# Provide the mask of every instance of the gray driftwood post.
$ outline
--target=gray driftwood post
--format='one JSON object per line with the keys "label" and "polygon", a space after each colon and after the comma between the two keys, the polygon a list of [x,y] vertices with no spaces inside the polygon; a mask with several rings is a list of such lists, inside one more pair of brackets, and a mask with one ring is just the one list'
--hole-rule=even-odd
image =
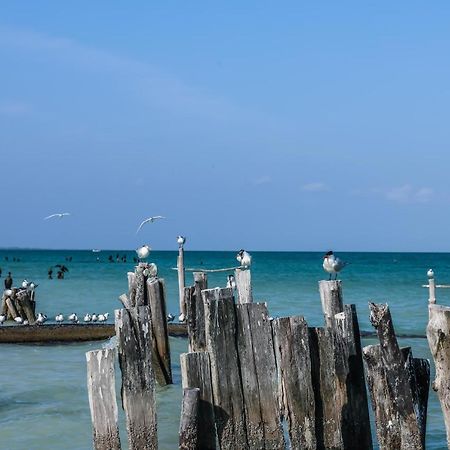
{"label": "gray driftwood post", "polygon": [[266,303],[248,303],[236,305],[237,327],[237,337],[238,353],[241,371],[243,393],[246,415],[247,436],[249,448],[276,449],[284,448],[284,439],[280,419],[278,400],[277,373],[270,319],[269,321]]}
{"label": "gray driftwood post", "polygon": [[291,448],[296,449],[314,450],[317,448],[315,426],[315,403],[311,372],[311,364],[308,325],[302,316],[276,318],[272,324],[274,335],[277,363],[281,385],[280,399],[282,413],[287,422]]}
{"label": "gray driftwood post", "polygon": [[216,450],[216,441],[215,422],[213,404],[213,397],[209,356],[208,352],[184,353],[180,355],[182,382],[182,388],[199,388],[199,425],[198,432],[199,436],[198,443],[198,448],[204,450]]}
{"label": "gray driftwood post", "polygon": [[152,321],[151,320],[152,330],[151,336],[153,348],[153,356],[155,377],[158,383],[163,386],[172,383],[172,375],[169,343],[168,334],[168,329],[165,298],[165,285],[163,279],[158,278],[147,281],[147,291],[148,303],[150,308]]}
{"label": "gray driftwood post", "polygon": [[189,349],[191,352],[204,351],[206,346],[205,341],[205,314],[203,297],[201,291],[207,289],[207,274],[203,272],[193,272],[194,282],[194,286],[190,288],[185,288],[185,294],[187,314],[187,322],[189,341]]}
{"label": "gray driftwood post", "polygon": [[198,447],[199,433],[199,405],[200,389],[196,388],[189,389],[184,389],[183,394],[180,425],[179,436],[179,450],[196,450],[203,447]]}
{"label": "gray driftwood post", "polygon": [[248,448],[246,432],[246,423],[242,385],[240,376],[239,361],[236,346],[236,326],[235,307],[231,288],[221,289],[217,288],[203,291],[205,309],[206,349],[210,356],[211,370],[214,404],[214,412],[219,443],[221,450],[233,450],[237,449],[244,450]]}
{"label": "gray driftwood post", "polygon": [[252,303],[253,301],[252,289],[251,280],[251,272],[249,268],[245,269],[237,268],[235,271],[235,278],[237,294],[237,302],[241,304],[246,303]]}
{"label": "gray driftwood post", "polygon": [[319,283],[319,289],[322,307],[325,319],[325,325],[329,327],[333,326],[334,322],[335,315],[343,311],[342,284],[340,280],[320,280]]}
{"label": "gray driftwood post", "polygon": [[119,297],[119,301],[121,302],[125,309],[128,309],[132,307],[131,303],[128,296],[125,294],[121,294]]}
{"label": "gray driftwood post", "polygon": [[[388,305],[369,303],[371,322],[376,329],[380,343],[379,357],[381,362],[381,369],[377,366],[377,362],[369,361],[368,366],[370,372],[370,365],[378,367],[372,376],[369,372],[369,387],[381,385],[371,393],[373,404],[386,403],[386,394],[391,395],[395,413],[392,422],[398,421],[398,428],[388,425],[381,425],[377,421],[377,434],[379,435],[378,427],[393,435],[390,444],[395,443],[399,449],[424,449],[425,438],[424,434],[425,426],[423,422],[426,418],[419,413],[424,409],[420,405],[419,400],[425,400],[418,393],[424,390],[417,386],[417,378],[414,372],[414,366],[410,353],[406,358],[398,345]],[[383,370],[385,375],[378,379],[370,379],[380,374]],[[365,348],[364,352],[366,359],[370,349]],[[373,396],[376,391],[378,397]],[[395,447],[385,447],[386,449]]]}
{"label": "gray driftwood post", "polygon": [[89,400],[93,430],[93,446],[95,450],[120,450],[121,448],[118,425],[118,412],[116,398],[114,368],[115,350],[108,349],[90,351],[86,353],[87,367],[87,383]]}
{"label": "gray driftwood post", "polygon": [[134,302],[133,306],[142,306],[148,303],[146,300],[147,295],[146,294],[146,278],[144,274],[144,270],[146,269],[147,264],[141,262],[136,266],[134,280],[135,295]]}
{"label": "gray driftwood post", "polygon": [[127,272],[128,285],[129,291],[128,295],[129,301],[131,306],[136,306],[135,298],[136,294],[135,276],[135,272]]}
{"label": "gray driftwood post", "polygon": [[122,403],[125,412],[129,446],[130,450],[156,450],[158,446],[157,439],[157,429],[155,395],[155,386],[152,365],[151,318],[149,306],[141,306],[136,308],[116,310],[115,323],[118,345],[119,361],[122,373]]}
{"label": "gray driftwood post", "polygon": [[447,436],[447,444],[450,449],[450,307],[429,303],[429,320],[427,328],[427,336],[429,345],[434,361],[436,369],[436,375],[432,387],[437,392],[441,405],[444,417]]}
{"label": "gray driftwood post", "polygon": [[30,298],[30,293],[26,291],[20,291],[16,296],[18,304],[19,304],[23,312],[25,317],[22,316],[22,318],[27,319],[29,323],[30,324],[34,324],[35,320],[36,320],[31,303]]}
{"label": "gray driftwood post", "polygon": [[179,290],[179,299],[180,315],[186,320],[186,307],[184,295],[185,281],[184,257],[184,248],[182,243],[179,247],[179,253],[177,259],[178,284]]}
{"label": "gray driftwood post", "polygon": [[13,301],[11,298],[12,297],[7,297],[5,300],[8,310],[8,315],[14,319],[17,317],[19,317],[19,313],[18,313]]}

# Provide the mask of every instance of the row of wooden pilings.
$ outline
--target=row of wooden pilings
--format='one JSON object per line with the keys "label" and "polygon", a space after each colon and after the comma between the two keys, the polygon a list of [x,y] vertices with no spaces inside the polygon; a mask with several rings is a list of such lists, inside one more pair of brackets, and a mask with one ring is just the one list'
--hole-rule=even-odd
{"label": "row of wooden pilings", "polygon": [[[388,305],[369,303],[371,321],[377,331],[380,344],[362,348],[355,305],[344,305],[341,281],[319,281],[319,288],[325,320],[325,327],[309,327],[303,316],[270,319],[266,303],[253,303],[249,270],[236,269],[237,289],[229,288],[208,289],[206,273],[194,272],[194,285],[183,289],[187,320],[189,352],[181,355],[183,396],[179,434],[179,449],[236,449],[332,449],[371,450],[372,442],[363,359],[366,363],[368,386],[375,418],[376,433],[379,449],[424,449],[430,368],[428,360],[413,358],[410,348],[399,348]],[[117,350],[122,376],[122,404],[125,412],[129,449],[157,449],[157,424],[155,400],[155,380],[162,385],[172,382],[166,320],[164,280],[146,276],[146,264],[140,263],[134,274],[129,274],[129,294],[120,297],[125,309],[116,311]],[[115,349],[87,352],[89,397],[93,424],[94,449],[120,449],[114,376]],[[437,367],[436,388],[449,391],[450,361],[447,357],[447,373]],[[450,356],[450,337],[447,341],[438,333],[437,352],[443,345]],[[450,336],[450,311],[449,307],[446,334]],[[429,326],[429,338],[434,328]]]}
{"label": "row of wooden pilings", "polygon": [[35,314],[36,303],[34,297],[34,291],[30,291],[26,289],[13,288],[11,289],[6,289],[3,291],[0,308],[0,314],[5,316],[7,320],[13,320],[19,317],[23,320],[27,320],[29,324],[34,324],[36,319]]}

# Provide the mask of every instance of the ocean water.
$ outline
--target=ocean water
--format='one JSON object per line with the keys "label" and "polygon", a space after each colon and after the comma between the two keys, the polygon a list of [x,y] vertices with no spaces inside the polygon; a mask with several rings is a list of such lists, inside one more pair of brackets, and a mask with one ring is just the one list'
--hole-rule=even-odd
{"label": "ocean water", "polygon": [[[87,395],[85,352],[102,347],[106,342],[91,342],[82,344],[50,345],[19,345],[1,344],[0,385],[0,448],[11,450],[61,450],[84,450],[92,448],[90,415]],[[121,306],[117,297],[128,290],[126,272],[134,269],[133,252],[105,250],[99,253],[87,251],[0,250],[0,266],[3,272],[2,280],[10,270],[16,286],[25,278],[39,284],[36,291],[37,309],[52,318],[59,312],[67,315],[74,311],[80,316],[87,312],[110,313]],[[388,302],[397,333],[403,335],[425,335],[428,314],[427,309],[428,291],[420,286],[427,283],[426,271],[433,267],[438,283],[450,283],[450,254],[435,253],[340,253],[341,257],[350,263],[341,274],[345,303],[356,303],[361,330],[372,330],[369,320],[368,301]],[[303,315],[311,326],[320,326],[323,321],[317,282],[325,276],[321,266],[323,254],[311,252],[254,252],[252,270],[253,287],[255,300],[267,301],[271,316]],[[175,385],[157,389],[158,438],[161,450],[172,450],[177,448],[181,393],[179,355],[187,350],[187,341],[181,338],[170,338]],[[152,252],[149,259],[158,265],[159,275],[166,280],[168,311],[178,315],[177,273],[172,269],[176,264],[177,252]],[[439,403],[435,393],[430,391],[427,437],[427,449],[446,449],[445,429]],[[185,267],[202,268],[217,268],[234,266],[235,252],[185,252]],[[400,345],[412,347],[414,356],[431,358],[426,338],[400,338]],[[47,269],[57,264],[64,264],[70,269],[63,280],[47,279]],[[209,287],[225,286],[226,273],[209,275]],[[438,303],[450,304],[450,290],[437,290]],[[123,416],[120,411],[122,447],[128,448]],[[108,262],[108,255],[126,255],[128,262]],[[374,343],[375,339],[363,339],[363,345]],[[186,273],[187,284],[191,284],[192,274]]]}

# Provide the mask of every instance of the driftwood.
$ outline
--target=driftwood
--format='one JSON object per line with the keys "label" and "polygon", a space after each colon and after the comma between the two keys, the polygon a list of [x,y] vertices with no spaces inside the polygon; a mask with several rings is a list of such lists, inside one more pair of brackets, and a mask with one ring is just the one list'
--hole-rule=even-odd
{"label": "driftwood", "polygon": [[222,450],[232,450],[237,449],[244,450],[248,448],[245,423],[246,424],[242,387],[240,375],[239,360],[236,348],[236,323],[235,310],[232,290],[228,288],[222,289],[217,288],[203,291],[205,311],[206,349],[210,356],[212,385],[213,389],[214,409],[219,445]]}
{"label": "driftwood", "polygon": [[119,362],[122,373],[122,402],[125,413],[129,446],[130,450],[154,450],[158,449],[155,395],[155,386],[152,365],[152,346],[150,337],[151,329],[151,320],[150,309],[147,305],[135,308],[116,310],[116,332],[118,343]]}
{"label": "driftwood", "polygon": [[311,362],[308,325],[302,316],[278,318],[272,322],[279,377],[281,383],[280,404],[282,413],[287,422],[291,448],[296,449],[314,450],[317,448],[315,426],[315,403],[311,372]]}
{"label": "driftwood", "polygon": [[199,405],[200,389],[196,388],[192,388],[190,389],[184,389],[183,394],[179,435],[179,450],[198,450],[199,430]]}
{"label": "driftwood", "polygon": [[199,407],[198,448],[204,450],[216,450],[216,439],[215,422],[213,404],[213,396],[211,380],[211,370],[208,352],[196,352],[194,353],[185,353],[180,356],[182,383],[183,388],[199,388]]}
{"label": "driftwood", "polygon": [[[423,378],[423,372],[421,377],[415,377],[415,365],[412,361],[411,352],[407,351],[407,356],[401,351],[396,338],[388,305],[370,303],[370,319],[377,332],[380,343],[379,351],[369,347],[364,349],[365,358],[368,363],[369,385],[375,412],[386,404],[392,403],[393,407],[388,409],[390,415],[386,417],[378,415],[377,428],[377,434],[380,440],[387,442],[385,449],[424,449],[425,429],[424,418],[421,413],[425,408],[419,404],[425,400],[422,394],[424,389],[416,384]],[[420,362],[419,367],[425,366],[426,362]],[[380,436],[384,433],[390,436]],[[387,420],[387,424],[380,421]]]}
{"label": "driftwood", "polygon": [[429,320],[427,328],[427,336],[429,345],[434,361],[436,369],[436,375],[432,387],[437,392],[443,413],[445,423],[447,438],[447,444],[450,449],[450,307],[429,303]]}
{"label": "driftwood", "polygon": [[277,394],[277,373],[270,321],[268,317],[267,307],[265,303],[246,303],[236,306],[237,328],[237,346],[241,372],[243,394],[245,407],[248,444],[250,448],[273,449],[284,448],[284,439],[280,419]]}
{"label": "driftwood", "polygon": [[237,294],[237,302],[241,304],[246,303],[252,303],[253,301],[251,279],[251,273],[250,269],[245,269],[237,268],[235,271],[235,278]]}
{"label": "driftwood", "polygon": [[114,368],[115,350],[108,349],[90,351],[86,353],[87,365],[87,381],[89,401],[93,428],[93,446],[95,450],[121,450],[118,423],[118,412],[116,400]]}
{"label": "driftwood", "polygon": [[342,284],[340,280],[333,280],[327,281],[322,279],[319,283],[319,289],[323,313],[324,313],[325,323],[326,327],[332,327],[335,319],[335,315],[343,311]]}
{"label": "driftwood", "polygon": [[172,375],[169,343],[168,334],[168,329],[165,298],[165,288],[164,279],[156,279],[148,280],[146,284],[147,288],[147,296],[152,318],[151,325],[151,335],[153,351],[153,365],[156,381],[163,386],[172,383]]}

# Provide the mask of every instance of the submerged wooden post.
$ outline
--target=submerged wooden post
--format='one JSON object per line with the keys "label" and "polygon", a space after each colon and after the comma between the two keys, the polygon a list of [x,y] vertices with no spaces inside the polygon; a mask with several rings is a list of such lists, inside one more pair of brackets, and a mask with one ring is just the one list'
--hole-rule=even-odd
{"label": "submerged wooden post", "polygon": [[325,320],[325,325],[328,327],[332,327],[335,319],[335,315],[343,311],[342,284],[340,280],[320,280],[319,283],[319,290],[321,299],[322,309],[324,314]]}
{"label": "submerged wooden post", "polygon": [[89,401],[93,430],[93,446],[95,450],[121,450],[118,423],[118,411],[116,399],[114,368],[115,350],[109,349],[98,350],[90,351],[86,353],[87,367],[87,381]]}
{"label": "submerged wooden post", "polygon": [[158,278],[147,281],[147,295],[152,319],[151,324],[151,336],[153,351],[153,367],[158,384],[163,385],[172,384],[172,375],[169,343],[168,334],[168,329],[165,298],[165,285],[163,279]]}
{"label": "submerged wooden post", "polygon": [[[379,377],[382,369],[384,373],[379,380],[369,381],[369,386],[380,384],[382,388],[377,388],[378,398],[371,394],[374,403],[386,403],[386,393],[392,396],[395,414],[392,423],[398,421],[399,429],[389,425],[382,425],[382,429],[393,435],[387,439],[395,442],[397,446],[385,448],[414,449],[424,449],[424,441],[425,441],[423,420],[427,419],[415,412],[423,409],[419,407],[419,399],[417,381],[415,375],[411,370],[412,362],[407,360],[398,345],[388,305],[369,303],[371,323],[376,328],[380,344],[379,357],[381,362],[370,362],[376,369],[375,375]],[[380,426],[380,422],[377,422],[377,434]],[[366,356],[369,349],[365,348],[364,352]],[[381,369],[378,364],[382,364]]]}
{"label": "submerged wooden post", "polygon": [[199,405],[200,389],[196,388],[189,389],[184,389],[183,394],[180,425],[179,436],[179,450],[196,450],[204,447],[198,447],[199,433]]}
{"label": "submerged wooden post", "polygon": [[206,349],[210,356],[215,418],[219,444],[221,450],[246,450],[248,447],[246,431],[246,421],[241,379],[240,375],[239,362],[236,346],[236,325],[235,308],[232,289],[228,288],[223,289],[217,288],[202,291],[205,308]]}
{"label": "submerged wooden post", "polygon": [[185,281],[184,257],[184,249],[183,244],[179,244],[179,253],[177,259],[178,284],[179,290],[179,298],[180,316],[182,317],[182,321],[186,320],[186,307],[184,295]]}
{"label": "submerged wooden post", "polygon": [[316,450],[317,446],[315,426],[315,402],[311,371],[311,362],[308,325],[302,316],[276,318],[272,324],[274,334],[275,350],[281,386],[280,401],[282,414],[287,422],[291,448],[295,449]]}
{"label": "submerged wooden post", "polygon": [[429,311],[429,321],[427,327],[427,337],[431,353],[435,364],[436,372],[435,379],[432,384],[433,390],[437,392],[444,417],[447,439],[447,444],[450,449],[450,307],[431,303],[428,305]]}
{"label": "submerged wooden post", "polygon": [[158,449],[155,395],[155,386],[152,365],[151,318],[149,305],[128,309],[115,310],[115,325],[118,344],[119,363],[122,373],[122,402],[125,413],[129,446],[130,450],[154,450]]}
{"label": "submerged wooden post", "polygon": [[235,271],[235,277],[236,287],[238,295],[237,298],[237,302],[241,304],[246,303],[252,303],[253,301],[252,289],[251,280],[251,271],[249,268],[245,269],[237,268]]}
{"label": "submerged wooden post", "polygon": [[180,355],[182,382],[182,388],[199,388],[199,411],[198,442],[198,448],[204,450],[216,450],[216,438],[215,421],[213,403],[213,395],[211,377],[211,370],[208,352],[184,353]]}
{"label": "submerged wooden post", "polygon": [[278,398],[277,373],[271,327],[266,304],[262,303],[247,303],[236,306],[237,328],[237,345],[242,381],[242,386],[246,416],[247,437],[250,448],[275,449],[284,448],[284,440],[278,404]]}

